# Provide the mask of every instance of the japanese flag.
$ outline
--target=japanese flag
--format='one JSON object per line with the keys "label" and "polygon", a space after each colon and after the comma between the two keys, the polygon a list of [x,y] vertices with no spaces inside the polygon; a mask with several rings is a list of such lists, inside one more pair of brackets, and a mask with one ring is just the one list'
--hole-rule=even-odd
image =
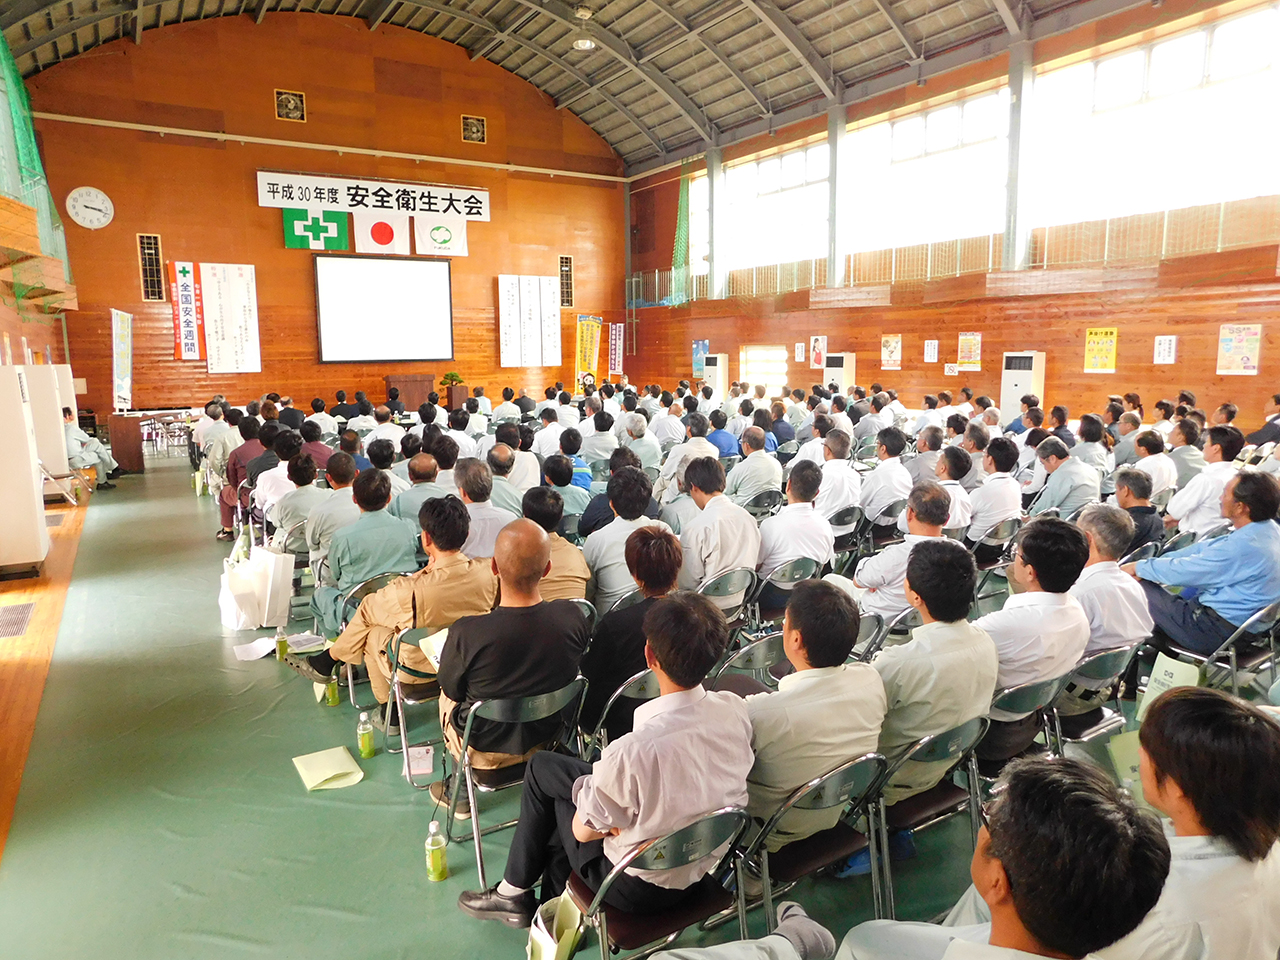
{"label": "japanese flag", "polygon": [[355,248],[357,253],[379,253],[401,255],[410,255],[410,219],[408,214],[384,212],[353,212],[355,231]]}

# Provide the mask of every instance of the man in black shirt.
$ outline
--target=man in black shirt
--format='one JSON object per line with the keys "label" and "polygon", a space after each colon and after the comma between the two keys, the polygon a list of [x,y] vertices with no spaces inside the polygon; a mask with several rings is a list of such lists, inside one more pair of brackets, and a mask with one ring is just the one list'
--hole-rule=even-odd
{"label": "man in black shirt", "polygon": [[[531,520],[521,519],[508,524],[497,536],[492,563],[500,583],[500,605],[488,615],[459,618],[451,627],[441,654],[437,677],[441,690],[439,709],[445,743],[455,760],[459,760],[468,711],[474,701],[523,697],[553,692],[573,681],[590,638],[589,622],[575,604],[567,600],[543,602],[538,584],[550,569],[550,543],[546,532]],[[563,721],[557,717],[529,724],[509,724],[478,720],[473,723],[470,743],[472,768],[476,770],[494,770],[522,763],[556,735]],[[453,777],[432,784],[430,790],[434,799],[447,804]],[[470,817],[465,796],[459,798],[457,817]]]}
{"label": "man in black shirt", "polygon": [[346,401],[346,392],[342,390],[338,390],[335,395],[337,401],[330,409],[330,414],[336,418],[348,420],[354,417],[358,414],[358,409],[356,405]]}
{"label": "man in black shirt", "polygon": [[527,388],[520,388],[518,397],[514,401],[521,411],[522,415],[526,415],[532,414],[536,406],[535,400],[527,395]]}
{"label": "man in black shirt", "polygon": [[405,410],[405,404],[399,399],[400,393],[399,389],[395,387],[390,387],[387,392],[387,399],[385,405],[393,415],[402,415]]}
{"label": "man in black shirt", "polygon": [[1116,503],[1130,514],[1135,524],[1135,534],[1126,553],[1130,553],[1148,543],[1162,544],[1165,536],[1165,527],[1156,507],[1151,504],[1152,480],[1149,474],[1132,467],[1121,468],[1114,476]]}

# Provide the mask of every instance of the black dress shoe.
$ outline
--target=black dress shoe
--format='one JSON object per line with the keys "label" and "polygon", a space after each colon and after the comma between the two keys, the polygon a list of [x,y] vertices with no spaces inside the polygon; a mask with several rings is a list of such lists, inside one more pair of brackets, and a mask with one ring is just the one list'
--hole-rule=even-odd
{"label": "black dress shoe", "polygon": [[507,897],[498,893],[497,885],[485,891],[465,891],[459,896],[458,905],[463,912],[478,919],[499,920],[510,926],[523,929],[530,927],[534,915],[537,909],[537,901],[531,889],[513,897]]}
{"label": "black dress shoe", "polygon": [[96,488],[98,490],[107,490],[116,488],[115,484],[108,481],[97,483]]}
{"label": "black dress shoe", "polygon": [[121,474],[121,469],[118,467],[108,473],[107,478],[109,480],[113,480],[118,478]]}

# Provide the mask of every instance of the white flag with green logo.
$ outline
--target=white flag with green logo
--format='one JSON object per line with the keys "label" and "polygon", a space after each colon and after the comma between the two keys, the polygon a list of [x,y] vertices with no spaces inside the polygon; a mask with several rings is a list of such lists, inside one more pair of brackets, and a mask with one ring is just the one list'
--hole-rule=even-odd
{"label": "white flag with green logo", "polygon": [[413,217],[416,251],[420,255],[435,255],[453,257],[468,256],[467,237],[467,220],[462,217],[421,215],[416,213]]}
{"label": "white flag with green logo", "polygon": [[349,247],[348,213],[344,212],[282,208],[285,244],[287,248],[318,250],[337,250],[346,251]]}

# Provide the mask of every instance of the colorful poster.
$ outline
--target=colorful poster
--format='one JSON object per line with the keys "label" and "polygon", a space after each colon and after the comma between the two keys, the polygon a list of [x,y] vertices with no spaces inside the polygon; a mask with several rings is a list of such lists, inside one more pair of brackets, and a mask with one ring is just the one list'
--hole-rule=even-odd
{"label": "colorful poster", "polygon": [[806,344],[802,342],[794,344],[794,363],[804,363],[806,351]]}
{"label": "colorful poster", "polygon": [[827,355],[827,336],[815,336],[810,338],[810,369],[824,369]]}
{"label": "colorful poster", "polygon": [[623,352],[624,346],[625,324],[619,323],[610,324],[609,372],[610,376],[623,374]]}
{"label": "colorful poster", "polygon": [[203,312],[200,287],[193,262],[174,261],[169,263],[169,275],[174,328],[174,360],[203,360],[205,356]]}
{"label": "colorful poster", "polygon": [[132,315],[115,309],[111,309],[112,331],[113,408],[119,411],[128,410],[132,405]]}
{"label": "colorful poster", "polygon": [[1153,363],[1157,365],[1171,365],[1176,363],[1177,347],[1177,335],[1155,336]]}
{"label": "colorful poster", "polygon": [[580,391],[584,375],[590,375],[593,381],[597,364],[602,322],[602,318],[583,315],[577,315],[577,334],[575,356],[575,385]]}
{"label": "colorful poster", "polygon": [[1220,328],[1216,371],[1218,375],[1258,375],[1262,328],[1260,324],[1222,324]]}
{"label": "colorful poster", "polygon": [[937,363],[939,359],[939,340],[926,340],[924,346],[924,363]]}
{"label": "colorful poster", "polygon": [[1115,373],[1118,337],[1118,328],[1088,328],[1086,334],[1084,373]]}
{"label": "colorful poster", "polygon": [[696,340],[692,342],[692,377],[698,379],[705,376],[705,359],[709,351],[709,340]]}
{"label": "colorful poster", "polygon": [[881,371],[901,370],[902,350],[902,335],[882,335],[881,342]]}
{"label": "colorful poster", "polygon": [[957,366],[959,371],[981,371],[981,363],[982,334],[977,332],[963,332],[959,334],[958,345]]}

